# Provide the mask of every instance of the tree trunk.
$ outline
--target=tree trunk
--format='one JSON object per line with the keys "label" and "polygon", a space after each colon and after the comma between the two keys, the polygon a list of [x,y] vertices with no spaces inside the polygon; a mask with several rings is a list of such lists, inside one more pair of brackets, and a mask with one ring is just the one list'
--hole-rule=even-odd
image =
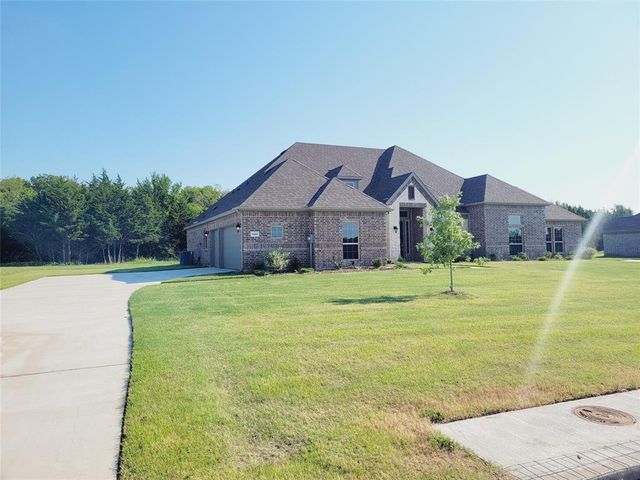
{"label": "tree trunk", "polygon": [[118,261],[120,264],[122,261],[122,241],[119,246]]}
{"label": "tree trunk", "polygon": [[454,293],[454,287],[453,272],[452,261],[449,262],[450,276],[450,289],[451,293]]}
{"label": "tree trunk", "polygon": [[138,259],[139,255],[139,244],[136,244],[136,259]]}

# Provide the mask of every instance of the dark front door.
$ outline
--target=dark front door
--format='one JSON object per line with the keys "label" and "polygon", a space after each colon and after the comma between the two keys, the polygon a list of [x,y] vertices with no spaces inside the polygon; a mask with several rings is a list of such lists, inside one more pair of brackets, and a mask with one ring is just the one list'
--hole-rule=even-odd
{"label": "dark front door", "polygon": [[412,255],[411,242],[411,224],[408,210],[400,210],[399,214],[400,216],[400,245],[401,257],[406,260],[410,260]]}

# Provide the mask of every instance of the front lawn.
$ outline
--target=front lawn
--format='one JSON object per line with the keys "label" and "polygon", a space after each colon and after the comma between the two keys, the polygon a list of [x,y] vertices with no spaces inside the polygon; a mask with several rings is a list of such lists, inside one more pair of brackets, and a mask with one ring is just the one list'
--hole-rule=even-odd
{"label": "front lawn", "polygon": [[52,264],[33,266],[27,265],[5,266],[0,266],[0,289],[8,288],[44,277],[51,276],[60,276],[94,274],[111,273],[124,273],[139,272],[174,269],[182,267],[173,260],[157,260],[141,259],[141,260],[125,262],[117,264],[74,264],[68,265]]}
{"label": "front lawn", "polygon": [[640,298],[640,264],[610,259],[582,261],[547,344],[543,361],[530,391],[522,390],[523,378],[536,337],[567,261],[493,263],[487,268],[466,268],[457,270],[458,285],[468,295],[455,297],[439,295],[447,287],[448,272],[442,269],[426,276],[415,269],[370,272],[292,275],[260,277],[232,276],[151,286],[138,291],[131,300],[134,330],[133,368],[125,420],[121,469],[122,479],[184,479],[413,478],[456,479],[506,478],[506,474],[457,446],[450,451],[425,417],[425,408],[443,414],[446,421],[640,386],[640,312],[636,301]]}

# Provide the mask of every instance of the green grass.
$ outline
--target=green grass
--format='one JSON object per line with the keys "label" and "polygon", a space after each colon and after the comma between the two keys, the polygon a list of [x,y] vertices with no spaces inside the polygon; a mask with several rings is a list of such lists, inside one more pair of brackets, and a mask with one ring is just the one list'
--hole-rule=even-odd
{"label": "green grass", "polygon": [[173,260],[160,261],[146,259],[144,260],[132,261],[119,264],[109,264],[65,265],[53,264],[37,266],[0,266],[0,289],[8,288],[44,277],[53,276],[59,276],[93,274],[112,273],[116,272],[121,273],[139,272],[163,270],[182,268]]}
{"label": "green grass", "polygon": [[609,259],[582,261],[546,346],[544,358],[529,391],[522,388],[526,368],[549,302],[569,261],[491,263],[488,268],[465,268],[457,271],[458,285],[467,295],[454,297],[439,294],[447,288],[448,272],[440,269],[426,276],[414,268],[399,270],[325,274],[215,277],[148,287],[137,292],[131,301],[134,329],[133,367],[126,413],[121,466],[122,479],[290,479],[309,478],[460,479],[507,478],[506,474],[435,432],[426,412],[439,412],[445,421],[632,388],[640,387],[640,314],[638,310],[640,264]]}

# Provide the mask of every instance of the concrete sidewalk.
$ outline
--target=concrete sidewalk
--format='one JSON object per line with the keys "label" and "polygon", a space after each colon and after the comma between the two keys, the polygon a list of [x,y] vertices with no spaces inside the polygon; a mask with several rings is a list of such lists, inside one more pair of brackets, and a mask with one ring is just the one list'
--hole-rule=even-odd
{"label": "concrete sidewalk", "polygon": [[141,287],[174,278],[224,272],[213,268],[199,268],[137,273],[120,273],[97,275],[47,277],[2,291],[0,297],[2,318],[1,445],[0,477],[4,480],[15,479],[115,479],[120,440],[121,425],[129,371],[130,330],[128,308],[130,294]]}
{"label": "concrete sidewalk", "polygon": [[[504,467],[517,477],[523,479],[567,480],[588,479],[615,472],[629,472],[640,464],[640,390],[601,396],[459,421],[436,426],[440,431],[476,453],[481,457]],[[623,426],[610,426],[587,421],[573,414],[572,409],[579,406],[604,406],[631,414],[636,420],[636,424]],[[640,478],[639,474],[628,478]]]}

